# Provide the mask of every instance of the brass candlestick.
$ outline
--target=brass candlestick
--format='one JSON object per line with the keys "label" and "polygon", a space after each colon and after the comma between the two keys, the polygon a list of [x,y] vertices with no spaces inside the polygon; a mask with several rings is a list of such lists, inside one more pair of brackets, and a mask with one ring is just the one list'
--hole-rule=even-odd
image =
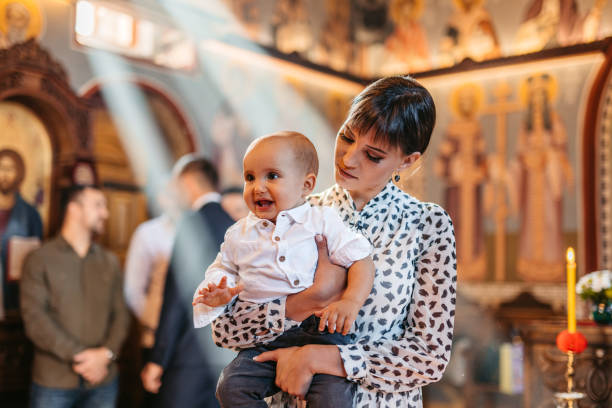
{"label": "brass candlestick", "polygon": [[567,381],[567,392],[554,393],[556,408],[578,408],[578,400],[579,400],[585,397],[585,394],[578,392],[574,391],[574,381],[575,371],[574,367],[575,359],[575,353],[571,351],[567,352],[568,358],[567,368],[565,376]]}

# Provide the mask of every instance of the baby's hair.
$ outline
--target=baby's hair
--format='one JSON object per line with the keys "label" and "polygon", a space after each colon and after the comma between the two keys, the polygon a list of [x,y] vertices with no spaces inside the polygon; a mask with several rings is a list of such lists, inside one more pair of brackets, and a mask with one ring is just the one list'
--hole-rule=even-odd
{"label": "baby's hair", "polygon": [[299,132],[291,131],[280,131],[258,138],[251,144],[247,150],[247,153],[260,143],[265,143],[266,140],[279,139],[287,142],[287,143],[293,151],[295,162],[300,164],[306,174],[312,173],[317,177],[319,166],[318,157],[316,149],[312,142],[305,136]]}

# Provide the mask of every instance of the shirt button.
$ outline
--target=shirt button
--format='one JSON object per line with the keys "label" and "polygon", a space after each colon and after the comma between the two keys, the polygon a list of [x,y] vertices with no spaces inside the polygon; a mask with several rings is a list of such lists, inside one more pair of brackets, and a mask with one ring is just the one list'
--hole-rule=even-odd
{"label": "shirt button", "polygon": [[299,279],[295,279],[297,280],[294,280],[293,284],[297,286],[297,284],[298,286],[300,282]]}
{"label": "shirt button", "polygon": [[280,241],[280,237],[276,236],[274,237],[275,241],[278,241],[276,242]]}
{"label": "shirt button", "polygon": [[263,226],[266,227],[268,226],[268,222],[263,222]]}
{"label": "shirt button", "polygon": [[286,256],[280,256],[279,259],[280,262],[284,262],[286,258],[284,257]]}

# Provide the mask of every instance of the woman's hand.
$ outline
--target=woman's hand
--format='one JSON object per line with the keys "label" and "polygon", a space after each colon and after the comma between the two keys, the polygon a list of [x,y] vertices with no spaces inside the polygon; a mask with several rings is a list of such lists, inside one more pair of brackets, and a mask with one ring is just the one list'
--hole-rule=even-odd
{"label": "woman's hand", "polygon": [[253,359],[258,362],[273,361],[277,362],[276,371],[276,378],[275,382],[278,387],[285,392],[304,400],[311,384],[314,373],[310,365],[312,358],[309,354],[308,346],[296,347],[282,348],[260,354]]}
{"label": "woman's hand", "polygon": [[347,273],[343,267],[333,264],[329,258],[326,240],[324,236],[318,235],[315,237],[318,253],[318,261],[315,275],[313,285],[301,292],[291,295],[287,297],[285,315],[289,318],[296,321],[301,321],[335,301],[339,300],[346,286]]}
{"label": "woman's hand", "polygon": [[343,365],[338,347],[334,345],[308,345],[301,347],[296,347],[282,348],[260,354],[253,359],[258,362],[271,361],[276,361],[276,385],[282,390],[301,399],[304,399],[310,387],[314,374],[324,374],[333,375],[345,378],[347,375]]}

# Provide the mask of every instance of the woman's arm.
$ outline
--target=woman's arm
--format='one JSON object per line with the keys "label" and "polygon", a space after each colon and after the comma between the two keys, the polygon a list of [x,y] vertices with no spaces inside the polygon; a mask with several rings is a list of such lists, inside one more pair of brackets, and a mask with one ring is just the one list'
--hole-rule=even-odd
{"label": "woman's arm", "polygon": [[316,242],[318,251],[318,263],[313,285],[304,291],[263,304],[257,304],[237,299],[226,307],[224,311],[212,324],[213,339],[217,346],[233,349],[247,348],[259,343],[269,342],[277,337],[288,328],[285,324],[286,318],[295,324],[339,298],[346,284],[346,271],[342,268],[332,264],[329,260],[325,238]]}
{"label": "woman's arm", "polygon": [[424,235],[428,237],[416,262],[417,278],[405,322],[405,331],[400,338],[383,337],[376,340],[364,340],[355,344],[338,346],[345,370],[348,374],[347,378],[386,392],[396,392],[409,391],[440,379],[449,361],[452,342],[456,292],[456,263],[454,234],[451,220],[441,208],[434,206],[430,212],[422,219]]}

